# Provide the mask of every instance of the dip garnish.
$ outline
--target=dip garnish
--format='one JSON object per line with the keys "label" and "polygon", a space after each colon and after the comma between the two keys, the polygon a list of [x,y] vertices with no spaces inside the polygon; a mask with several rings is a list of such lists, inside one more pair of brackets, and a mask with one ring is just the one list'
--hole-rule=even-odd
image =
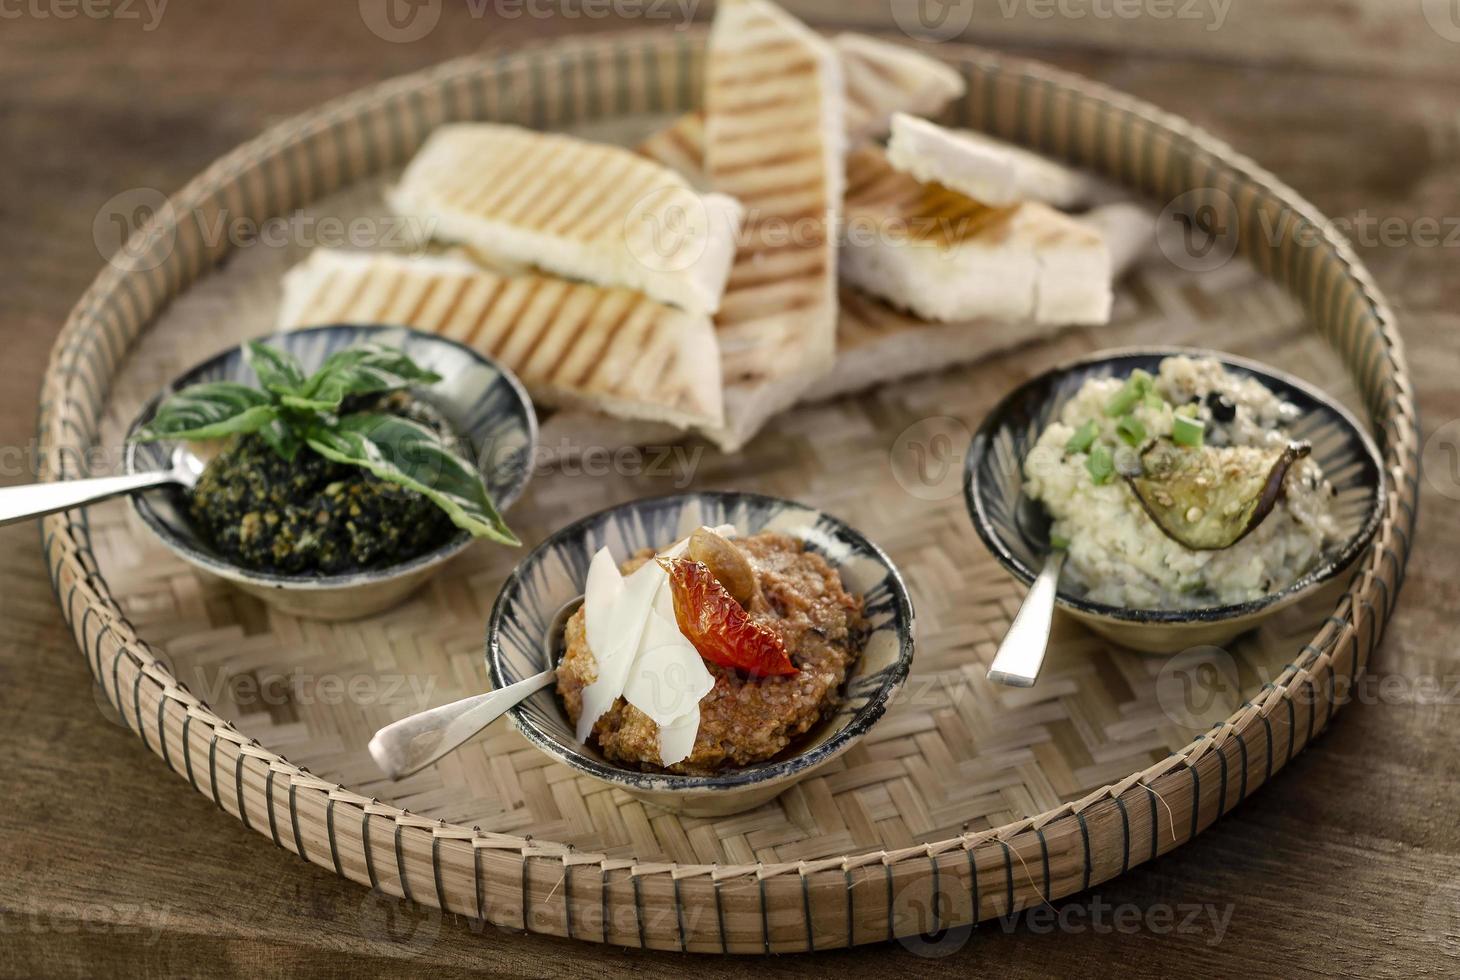
{"label": "dip garnish", "polygon": [[1160,530],[1175,542],[1193,550],[1212,551],[1230,548],[1262,523],[1278,501],[1288,469],[1311,451],[1307,443],[1291,443],[1284,448],[1185,446],[1159,439],[1142,455],[1142,474],[1126,477],[1127,484]]}
{"label": "dip garnish", "polygon": [[787,676],[799,673],[786,652],[784,641],[777,633],[753,621],[705,563],[691,559],[658,557],[657,562],[669,575],[675,615],[680,630],[706,661],[745,671],[753,676]]}
{"label": "dip garnish", "polygon": [[331,462],[362,470],[381,480],[421,495],[446,514],[455,525],[473,536],[515,545],[520,543],[499,515],[478,469],[456,449],[453,436],[401,415],[369,410],[351,410],[377,396],[443,380],[437,374],[418,365],[401,350],[375,345],[359,346],[334,353],[309,377],[290,353],[255,342],[246,345],[244,358],[260,380],[257,388],[232,382],[212,382],[189,386],[166,400],[136,438],[142,442],[162,440],[195,441],[220,438],[257,436],[281,459],[292,464],[301,452],[312,453]]}

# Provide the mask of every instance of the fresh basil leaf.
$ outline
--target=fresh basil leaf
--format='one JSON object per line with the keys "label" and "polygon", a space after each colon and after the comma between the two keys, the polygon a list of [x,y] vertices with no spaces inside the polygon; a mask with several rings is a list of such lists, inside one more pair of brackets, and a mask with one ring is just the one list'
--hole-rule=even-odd
{"label": "fresh basil leaf", "polygon": [[182,440],[199,440],[255,432],[278,420],[278,411],[268,394],[242,384],[230,382],[209,382],[188,387],[169,398],[159,407],[153,418],[136,436],[137,441],[147,442],[165,439]]}
{"label": "fresh basil leaf", "polygon": [[336,462],[361,467],[379,478],[423,494],[446,512],[457,526],[476,536],[515,546],[521,543],[502,520],[476,467],[458,453],[430,428],[398,416],[367,414],[348,415],[331,425],[317,423],[309,429],[306,442],[316,453]]}
{"label": "fresh basil leaf", "polygon": [[264,389],[280,396],[298,393],[306,381],[302,368],[296,359],[289,353],[255,341],[246,345],[244,351],[245,360],[255,373]]}
{"label": "fresh basil leaf", "polygon": [[346,397],[397,390],[416,384],[431,385],[441,380],[440,376],[419,366],[401,350],[376,345],[365,345],[338,352],[330,357],[306,383],[296,399],[284,398],[285,404],[305,410],[326,411],[336,409]]}
{"label": "fresh basil leaf", "polygon": [[273,449],[276,454],[288,462],[293,462],[303,444],[303,439],[285,419],[278,418],[258,430],[258,435]]}

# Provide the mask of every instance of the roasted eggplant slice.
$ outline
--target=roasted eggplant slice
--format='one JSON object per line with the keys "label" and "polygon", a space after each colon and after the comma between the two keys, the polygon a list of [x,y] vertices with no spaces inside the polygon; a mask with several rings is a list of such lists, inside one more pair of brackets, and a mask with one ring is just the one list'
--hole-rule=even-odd
{"label": "roasted eggplant slice", "polygon": [[1164,438],[1152,444],[1142,455],[1142,474],[1125,477],[1127,483],[1148,514],[1167,537],[1192,550],[1223,550],[1237,543],[1265,519],[1280,498],[1285,477],[1291,465],[1311,452],[1308,443],[1291,443],[1284,448],[1230,447],[1182,447]]}

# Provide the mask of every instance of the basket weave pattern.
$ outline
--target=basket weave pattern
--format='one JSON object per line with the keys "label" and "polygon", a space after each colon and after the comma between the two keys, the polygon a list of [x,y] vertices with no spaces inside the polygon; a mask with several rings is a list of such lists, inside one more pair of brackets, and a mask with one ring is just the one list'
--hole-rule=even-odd
{"label": "basket weave pattern", "polygon": [[[96,678],[128,726],[171,768],[225,811],[304,859],[385,892],[506,927],[619,944],[710,952],[793,951],[874,942],[984,919],[1102,882],[1193,837],[1265,782],[1329,723],[1340,693],[1360,675],[1398,598],[1417,502],[1417,434],[1411,385],[1392,315],[1347,245],[1328,236],[1321,215],[1254,164],[1177,118],[1072,76],[972,49],[945,47],[968,78],[969,92],[953,118],[1090,168],[1163,201],[1196,189],[1222,210],[1234,202],[1242,252],[1263,274],[1288,289],[1346,365],[1373,422],[1392,492],[1379,534],[1320,631],[1286,652],[1289,664],[1223,722],[1157,763],[1055,808],[1006,824],[901,848],[771,864],[649,863],[418,816],[317,777],[244,735],[181,685],[124,613],[96,559],[84,510],[51,516],[42,527],[57,599]],[[185,222],[165,213],[129,246],[136,268],[107,267],[82,298],[58,340],[44,385],[40,429],[48,480],[84,477],[88,449],[97,441],[110,383],[131,345],[167,304],[226,257],[227,243],[207,245],[200,231],[222,212],[262,221],[405,162],[434,126],[454,119],[492,119],[550,128],[619,115],[679,112],[698,103],[704,36],[692,33],[577,42],[455,62],[362,92],[280,125],[215,163],[174,197],[176,213],[200,216]]]}

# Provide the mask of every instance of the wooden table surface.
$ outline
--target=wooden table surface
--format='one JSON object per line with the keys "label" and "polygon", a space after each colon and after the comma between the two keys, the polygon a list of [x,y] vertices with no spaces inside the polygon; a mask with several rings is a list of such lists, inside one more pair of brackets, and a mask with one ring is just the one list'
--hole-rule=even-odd
{"label": "wooden table surface", "polygon": [[[1160,17],[1183,6],[1145,0],[1117,33],[1095,14],[1110,5],[1070,1],[1052,18],[1033,0],[972,21],[973,37],[1050,59],[1187,116],[1256,157],[1348,229],[1399,312],[1424,420],[1427,471],[1418,542],[1397,616],[1370,670],[1380,679],[1271,785],[1181,850],[1057,906],[919,950],[893,945],[754,962],[648,953],[469,927],[462,919],[402,911],[277,849],[219,812],[97,708],[90,677],[53,603],[35,526],[0,528],[0,766],[7,798],[0,810],[0,974],[18,976],[129,972],[206,974],[462,972],[573,975],[818,971],[888,976],[910,971],[1031,977],[1058,975],[1453,976],[1460,972],[1460,622],[1460,274],[1460,27],[1441,3],[1359,0],[1272,0],[1268,14],[1239,3],[1219,25],[1216,5],[1186,5],[1207,20]],[[421,1],[442,21],[419,41],[386,41],[371,31],[385,0],[334,3],[27,0],[0,4],[0,341],[0,483],[26,482],[31,472],[37,389],[52,341],[69,308],[102,264],[93,223],[116,193],[138,187],[174,190],[212,159],[279,118],[368,83],[492,44],[626,26],[623,20],[588,15],[603,4]],[[884,3],[811,1],[797,5],[820,21],[894,26]],[[611,9],[709,12],[690,0],[662,5],[617,0]]]}

